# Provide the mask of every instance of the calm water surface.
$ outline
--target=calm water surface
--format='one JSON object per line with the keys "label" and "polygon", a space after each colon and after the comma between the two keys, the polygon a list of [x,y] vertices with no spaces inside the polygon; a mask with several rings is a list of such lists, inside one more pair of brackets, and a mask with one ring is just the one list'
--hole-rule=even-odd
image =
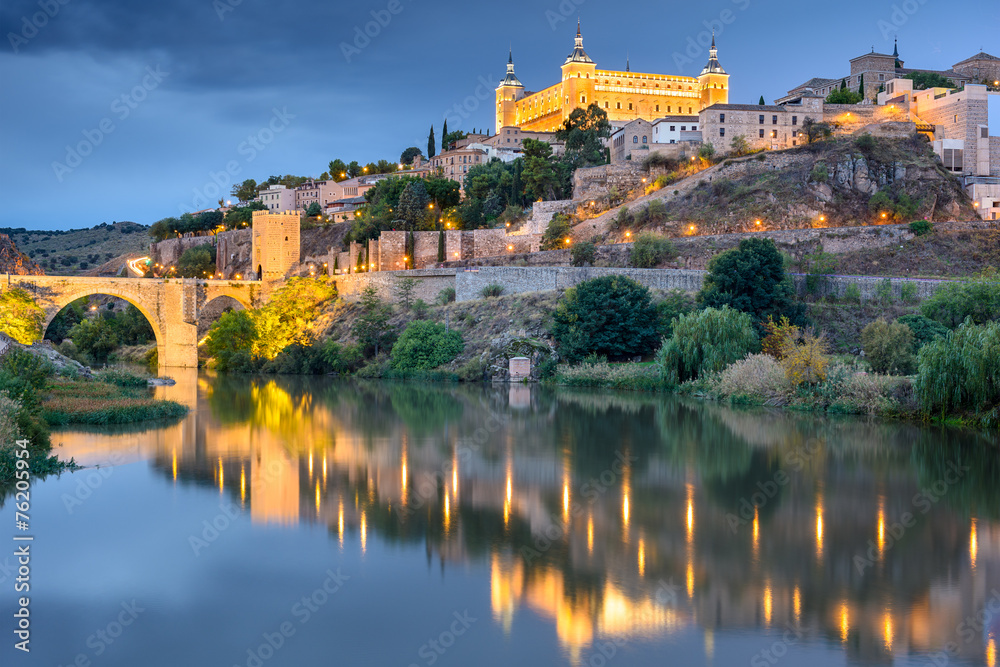
{"label": "calm water surface", "polygon": [[[996,666],[1000,621],[1000,470],[995,445],[961,432],[852,419],[833,420],[635,395],[554,391],[526,387],[466,388],[289,378],[224,378],[190,374],[162,394],[193,406],[185,420],[159,429],[113,433],[71,431],[55,434],[59,455],[92,467],[37,483],[33,489],[32,653],[16,653],[8,630],[0,650],[2,665],[254,666],[361,665],[978,665]],[[13,608],[10,548],[0,554],[4,627]],[[0,526],[14,526],[10,499],[0,511]]]}

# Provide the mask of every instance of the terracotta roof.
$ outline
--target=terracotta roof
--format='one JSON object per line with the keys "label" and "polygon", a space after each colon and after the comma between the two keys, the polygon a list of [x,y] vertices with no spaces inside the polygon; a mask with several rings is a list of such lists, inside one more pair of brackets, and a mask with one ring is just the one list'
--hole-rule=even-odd
{"label": "terracotta roof", "polygon": [[986,53],[981,50],[979,53],[971,57],[957,63],[953,66],[953,68],[963,64],[978,60],[994,60],[992,61],[1000,60],[1000,58]]}

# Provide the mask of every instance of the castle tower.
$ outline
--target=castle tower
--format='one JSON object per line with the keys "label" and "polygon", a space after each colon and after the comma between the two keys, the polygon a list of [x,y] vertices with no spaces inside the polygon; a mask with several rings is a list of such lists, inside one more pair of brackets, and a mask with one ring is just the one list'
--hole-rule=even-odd
{"label": "castle tower", "polygon": [[576,36],[574,49],[562,66],[562,98],[563,121],[567,120],[571,112],[577,107],[585,108],[595,101],[596,65],[584,50],[580,25],[578,20],[578,28]]}
{"label": "castle tower", "polygon": [[254,211],[252,215],[252,271],[256,272],[260,280],[278,280],[284,278],[289,269],[300,261],[300,232],[301,218],[297,212],[273,213],[266,211]]}
{"label": "castle tower", "polygon": [[511,49],[507,66],[507,73],[496,90],[496,132],[499,133],[502,127],[517,125],[516,102],[524,97],[524,87],[515,74]]}
{"label": "castle tower", "polygon": [[709,61],[698,77],[699,85],[701,92],[701,107],[705,108],[714,104],[728,104],[728,84],[729,76],[725,71],[718,60],[714,32],[713,33]]}

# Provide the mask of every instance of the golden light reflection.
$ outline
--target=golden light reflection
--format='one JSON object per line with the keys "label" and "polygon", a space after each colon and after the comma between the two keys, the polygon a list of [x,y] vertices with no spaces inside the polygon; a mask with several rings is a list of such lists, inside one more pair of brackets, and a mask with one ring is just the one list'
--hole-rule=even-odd
{"label": "golden light reflection", "polygon": [[877,540],[878,550],[880,560],[883,556],[885,547],[885,523],[884,502],[884,498],[880,497],[879,500],[878,517]]}
{"label": "golden light reflection", "polygon": [[594,544],[594,530],[593,515],[588,516],[587,535],[587,544],[588,552],[592,553]]}
{"label": "golden light reflection", "polygon": [[443,521],[443,527],[445,534],[448,534],[450,527],[450,499],[449,494],[445,493],[444,496]]}
{"label": "golden light reflection", "polygon": [[754,560],[755,562],[759,556],[759,540],[760,530],[758,510],[755,506],[752,528],[753,541],[752,545]]}
{"label": "golden light reflection", "polygon": [[314,472],[314,453],[311,448],[309,452],[308,465],[308,470],[310,479],[312,479]]}
{"label": "golden light reflection", "polygon": [[975,570],[977,561],[978,551],[977,520],[973,517],[972,522],[970,538],[970,554],[971,568]]}
{"label": "golden light reflection", "polygon": [[246,475],[245,466],[241,464],[240,495],[241,493],[241,504],[245,506],[246,496]]}
{"label": "golden light reflection", "polygon": [[318,515],[321,507],[321,492],[320,483],[317,479],[315,490],[315,504]]}
{"label": "golden light reflection", "polygon": [[629,523],[629,515],[630,511],[629,502],[629,492],[627,486],[623,493],[622,510],[623,522],[623,526],[627,531]]}
{"label": "golden light reflection", "polygon": [[694,574],[693,563],[689,560],[687,564],[686,579],[686,585],[688,597],[693,597],[695,578]]}
{"label": "golden light reflection", "polygon": [[453,493],[457,496],[458,492],[459,476],[458,472],[459,466],[457,455],[457,447],[453,453],[452,462],[452,489]]}
{"label": "golden light reflection", "polygon": [[173,480],[175,483],[177,479],[178,469],[177,454],[176,449],[173,449],[172,454],[172,468]]}
{"label": "golden light reflection", "polygon": [[687,530],[687,540],[689,543],[693,541],[694,535],[694,505],[693,498],[694,490],[692,484],[688,483],[686,486],[687,494],[686,528]]}
{"label": "golden light reflection", "polygon": [[563,508],[563,520],[566,524],[569,520],[570,496],[570,490],[568,481],[565,481],[563,487],[563,496],[562,500]]}
{"label": "golden light reflection", "polygon": [[801,621],[801,593],[799,587],[796,585],[793,592],[793,611],[795,624],[799,625]]}
{"label": "golden light reflection", "polygon": [[338,503],[338,539],[340,548],[343,549],[344,533],[344,512],[343,499],[341,498]]}
{"label": "golden light reflection", "polygon": [[366,514],[362,511],[360,518],[360,535],[362,555],[366,553],[367,532],[366,519]]}
{"label": "golden light reflection", "polygon": [[322,467],[323,469],[323,483],[325,488],[327,483],[328,473],[328,466],[327,455],[324,450]]}
{"label": "golden light reflection", "polygon": [[840,619],[841,641],[846,643],[849,633],[849,614],[846,602],[841,604],[840,611]]}
{"label": "golden light reflection", "polygon": [[986,661],[987,667],[997,667],[997,653],[996,638],[991,636],[986,652]]}
{"label": "golden light reflection", "polygon": [[504,514],[504,524],[505,528],[508,526],[511,509],[512,495],[512,482],[511,465],[508,460],[507,469],[505,499],[503,510]]}
{"label": "golden light reflection", "polygon": [[770,582],[766,581],[763,600],[763,610],[765,627],[771,624],[773,609],[773,595]]}
{"label": "golden light reflection", "polygon": [[823,538],[824,532],[823,513],[822,500],[821,497],[817,504],[816,511],[816,548],[817,558],[821,560],[823,555]]}
{"label": "golden light reflection", "polygon": [[705,654],[707,659],[710,660],[714,657],[714,632],[710,627],[704,631]]}
{"label": "golden light reflection", "polygon": [[639,541],[638,560],[638,573],[640,577],[644,577],[645,567],[645,548],[644,541],[641,537]]}
{"label": "golden light reflection", "polygon": [[220,496],[224,491],[224,471],[222,459],[223,458],[219,457],[218,462],[219,477],[218,475],[219,482]]}
{"label": "golden light reflection", "polygon": [[401,502],[404,507],[407,503],[407,494],[408,474],[406,448],[404,447],[402,454],[401,465]]}
{"label": "golden light reflection", "polygon": [[893,620],[890,614],[886,613],[884,617],[883,627],[884,635],[884,639],[886,650],[891,653],[892,651],[894,636]]}

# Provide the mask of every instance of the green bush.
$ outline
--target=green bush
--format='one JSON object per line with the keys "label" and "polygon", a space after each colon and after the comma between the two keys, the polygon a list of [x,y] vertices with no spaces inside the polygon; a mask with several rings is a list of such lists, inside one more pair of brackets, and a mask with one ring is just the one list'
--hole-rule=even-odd
{"label": "green bush", "polygon": [[441,290],[438,294],[436,300],[439,305],[443,305],[454,302],[456,299],[456,291],[454,287],[448,287]]}
{"label": "green bush", "polygon": [[861,294],[859,286],[854,283],[849,283],[844,291],[843,298],[844,302],[859,304],[861,303]]}
{"label": "green bush", "polygon": [[874,300],[883,305],[891,305],[894,301],[891,279],[886,278],[881,280],[876,284]]}
{"label": "green bush", "polygon": [[0,332],[4,333],[21,344],[29,345],[42,337],[42,327],[45,317],[45,313],[34,301],[31,295],[22,288],[13,288],[0,293]]}
{"label": "green bush", "polygon": [[97,381],[115,385],[121,387],[147,387],[149,378],[132,372],[123,368],[114,367],[100,371],[94,375]]}
{"label": "green bush", "polygon": [[945,283],[938,287],[932,296],[923,302],[920,309],[923,315],[953,329],[963,323],[967,318],[971,318],[974,324],[982,324],[1000,318],[1000,280],[995,273],[968,280]]}
{"label": "green bush", "polygon": [[909,224],[909,227],[912,233],[916,236],[920,236],[928,234],[933,231],[933,224],[926,220],[917,220]]}
{"label": "green bush", "polygon": [[576,362],[595,352],[612,359],[628,358],[652,353],[659,342],[659,314],[652,304],[649,290],[632,279],[622,276],[606,276],[583,282],[567,291],[557,306],[551,332],[557,343],[560,355],[571,362]]}
{"label": "green bush", "polygon": [[656,359],[667,385],[674,386],[703,375],[720,371],[730,364],[760,350],[760,345],[751,316],[747,313],[724,306],[720,309],[710,308],[678,317],[675,323],[672,337],[664,343]]}
{"label": "green bush", "polygon": [[826,183],[829,177],[828,168],[825,163],[820,162],[820,163],[815,164],[810,173],[810,180],[817,183]]}
{"label": "green bush", "polygon": [[672,242],[666,238],[650,232],[642,232],[636,237],[630,252],[630,263],[636,268],[653,268],[676,255],[676,251]]}
{"label": "green bush", "polygon": [[943,414],[965,411],[981,411],[991,409],[995,412],[1000,406],[1000,323],[994,322],[979,326],[967,321],[946,337],[933,340],[922,348],[918,357],[918,375],[916,383],[917,394],[926,410],[939,412]]}
{"label": "green bush", "polygon": [[16,411],[16,428],[20,437],[30,439],[34,445],[47,448],[50,442],[47,425],[40,415],[42,395],[45,389],[47,380],[53,373],[52,365],[39,357],[19,349],[12,349],[0,359],[0,391],[20,406]]}
{"label": "green bush", "polygon": [[861,340],[865,356],[874,371],[881,374],[911,374],[915,361],[913,354],[913,333],[907,325],[897,321],[889,323],[885,319],[879,318],[862,329]]}
{"label": "green bush", "polygon": [[663,299],[656,303],[656,307],[659,317],[659,329],[662,337],[671,338],[674,320],[681,315],[694,311],[696,307],[695,298],[690,294],[679,289],[675,289],[668,292]]}
{"label": "green bush", "polygon": [[223,372],[243,373],[255,370],[250,351],[257,339],[257,331],[250,313],[244,310],[226,312],[213,324],[205,341],[205,352],[213,358],[217,369]]}
{"label": "green bush", "polygon": [[359,345],[353,344],[339,344],[332,339],[328,339],[323,343],[322,350],[323,358],[328,367],[329,372],[342,375],[348,375],[358,370],[364,362],[364,355]]}
{"label": "green bush", "polygon": [[189,248],[183,252],[177,262],[177,274],[185,278],[205,278],[210,277],[216,273],[216,250],[211,244],[204,244],[195,247]]}
{"label": "green bush", "polygon": [[571,262],[573,266],[578,267],[589,265],[593,265],[596,254],[596,247],[594,243],[589,241],[586,241],[573,245],[571,249]]}
{"label": "green bush", "polygon": [[503,285],[496,283],[492,283],[483,287],[480,292],[482,297],[487,298],[492,298],[501,296],[504,291]]}
{"label": "green bush", "polygon": [[541,250],[550,250],[565,247],[565,240],[569,237],[571,229],[570,223],[570,219],[566,214],[560,213],[553,216],[548,225],[541,241]]}
{"label": "green bush", "polygon": [[900,292],[902,302],[911,304],[914,303],[918,300],[917,293],[917,284],[910,282],[904,282],[901,286]]}
{"label": "green bush", "polygon": [[556,368],[556,384],[578,387],[597,387],[609,389],[635,391],[660,391],[663,387],[659,371],[655,366],[631,363],[621,364],[612,364],[600,362],[586,363],[572,367],[564,365]]}
{"label": "green bush", "polygon": [[769,315],[776,321],[784,314],[793,325],[805,325],[805,305],[796,301],[794,297],[794,287],[785,269],[783,257],[772,240],[763,238],[743,239],[737,248],[723,252],[710,260],[704,285],[698,296],[699,305],[708,308],[719,308],[727,306],[751,315],[759,332]]}
{"label": "green bush", "polygon": [[454,359],[464,350],[464,343],[461,333],[453,329],[446,331],[445,325],[425,320],[417,320],[409,323],[394,346],[390,356],[392,369],[399,371],[431,370]]}
{"label": "green bush", "polygon": [[627,227],[632,224],[633,218],[626,206],[622,206],[619,211],[615,219],[615,229],[621,229]]}
{"label": "green bush", "polygon": [[949,329],[941,324],[922,315],[918,314],[911,314],[900,317],[896,321],[909,327],[913,334],[913,351],[915,355],[923,346],[932,341],[939,338],[944,338],[949,333]]}

